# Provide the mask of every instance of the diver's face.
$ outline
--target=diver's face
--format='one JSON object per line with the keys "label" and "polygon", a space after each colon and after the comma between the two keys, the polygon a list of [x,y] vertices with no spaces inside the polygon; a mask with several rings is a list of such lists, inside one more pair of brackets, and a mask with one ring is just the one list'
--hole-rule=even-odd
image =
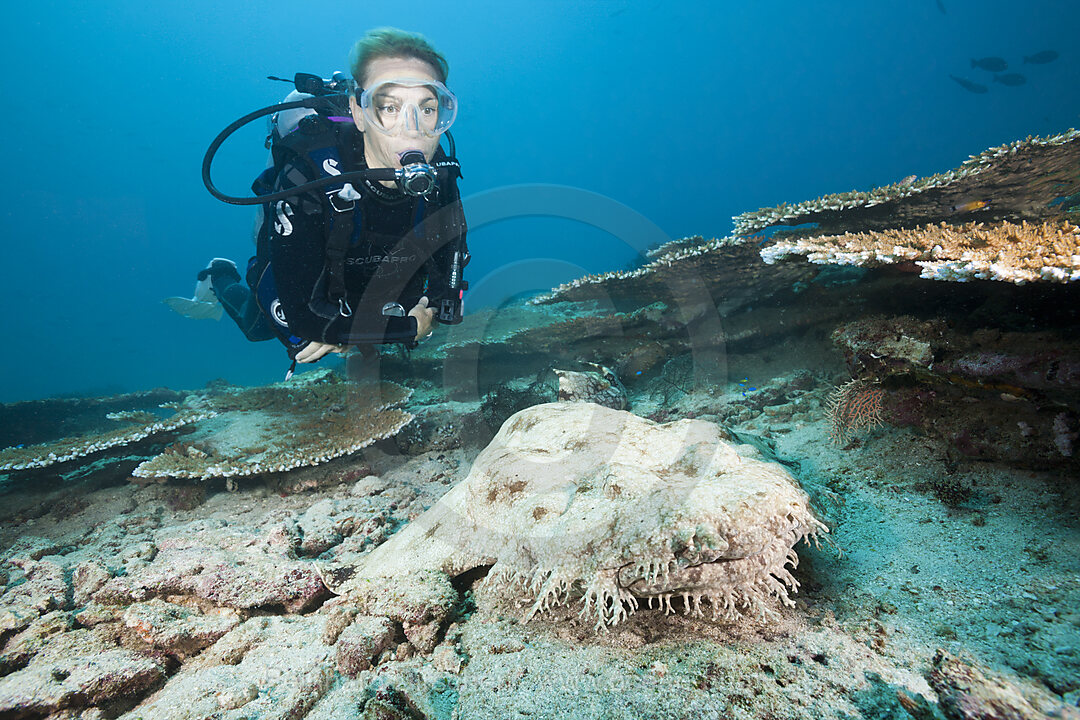
{"label": "diver's face", "polygon": [[[418,130],[408,122],[402,122],[399,130],[392,135],[370,127],[370,120],[365,116],[356,100],[353,96],[349,101],[355,125],[364,135],[365,157],[369,168],[401,168],[400,155],[407,150],[418,150],[422,152],[426,160],[430,162],[439,142],[439,136],[430,137]],[[373,88],[380,83],[390,80],[407,78],[436,81],[437,77],[431,65],[415,58],[378,58],[370,63],[364,81],[365,88]],[[385,126],[392,126],[397,119],[391,115],[396,109],[414,105],[419,109],[419,122],[424,122],[424,111],[435,99],[430,90],[422,86],[411,87],[390,85],[379,99],[379,117],[385,117]],[[392,187],[392,181],[383,183]]]}

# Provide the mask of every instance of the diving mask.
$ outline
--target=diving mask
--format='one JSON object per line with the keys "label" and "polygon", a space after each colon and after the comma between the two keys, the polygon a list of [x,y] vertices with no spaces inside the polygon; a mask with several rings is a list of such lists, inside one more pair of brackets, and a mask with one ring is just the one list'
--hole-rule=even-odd
{"label": "diving mask", "polygon": [[362,91],[357,88],[357,100],[367,124],[383,134],[393,135],[414,133],[434,138],[449,129],[457,115],[457,97],[440,82],[429,80],[403,78],[382,81],[371,87]]}

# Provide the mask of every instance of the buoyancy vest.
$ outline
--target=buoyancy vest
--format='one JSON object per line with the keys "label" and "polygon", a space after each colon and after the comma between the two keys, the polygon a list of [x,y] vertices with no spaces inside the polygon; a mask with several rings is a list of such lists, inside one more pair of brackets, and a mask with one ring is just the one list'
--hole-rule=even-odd
{"label": "buoyancy vest", "polygon": [[[427,281],[424,289],[442,322],[460,322],[462,292],[467,285],[461,280],[461,270],[469,259],[466,242],[466,225],[457,186],[461,168],[455,158],[447,156],[440,147],[430,162],[437,172],[438,184],[433,198],[418,202],[411,226],[401,229],[424,249],[423,270]],[[350,117],[333,117],[312,113],[301,117],[292,130],[283,135],[272,125],[270,137],[271,163],[251,187],[257,195],[266,195],[276,189],[281,171],[291,166],[302,168],[308,180],[332,177],[344,171],[365,169],[362,134],[357,131]],[[313,293],[309,309],[325,318],[335,313],[348,318],[354,313],[345,279],[345,262],[349,247],[356,244],[365,231],[360,211],[365,192],[372,192],[362,184],[336,183],[315,192],[323,214],[325,285]],[[249,264],[247,280],[276,334],[293,355],[313,338],[301,338],[290,331],[279,301],[269,250],[271,230],[276,218],[289,222],[274,202],[262,206],[262,222],[256,234],[256,255]],[[401,329],[374,340],[363,332],[350,339],[360,342],[400,342],[412,345],[413,338]],[[365,318],[357,318],[356,327],[363,327]]]}

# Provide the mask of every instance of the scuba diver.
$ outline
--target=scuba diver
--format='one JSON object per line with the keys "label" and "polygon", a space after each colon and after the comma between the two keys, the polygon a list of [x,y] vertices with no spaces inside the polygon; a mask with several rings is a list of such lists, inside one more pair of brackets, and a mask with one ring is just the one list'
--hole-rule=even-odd
{"label": "scuba diver", "polygon": [[[249,261],[244,281],[234,262],[216,257],[199,274],[195,298],[167,300],[174,309],[192,317],[221,317],[217,301],[252,342],[277,338],[286,346],[293,364],[314,362],[328,354],[358,348],[367,360],[378,355],[375,344],[399,343],[410,349],[432,334],[434,324],[462,321],[463,269],[468,262],[465,221],[456,182],[461,175],[449,129],[457,115],[457,99],[446,86],[448,63],[421,35],[382,27],[358,40],[350,56],[351,79],[337,72],[332,80],[297,73],[294,91],[280,104],[251,113],[227,127],[210,146],[203,164],[203,179],[211,193],[228,203],[260,205],[255,256]],[[229,135],[245,123],[272,114],[268,143],[272,161],[252,186],[256,197],[227,197],[212,184],[209,172],[214,153]],[[448,140],[448,152],[439,147],[444,133]]]}

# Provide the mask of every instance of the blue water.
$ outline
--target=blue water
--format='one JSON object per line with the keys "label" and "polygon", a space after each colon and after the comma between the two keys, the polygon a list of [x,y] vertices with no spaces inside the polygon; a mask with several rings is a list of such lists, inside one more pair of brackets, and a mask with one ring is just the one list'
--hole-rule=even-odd
{"label": "blue water", "polygon": [[[530,182],[579,187],[622,204],[669,236],[729,234],[732,214],[945,170],[988,146],[1080,125],[1080,60],[1075,49],[1080,3],[1066,1],[943,0],[944,14],[933,0],[703,3],[526,1],[365,3],[189,2],[106,1],[17,3],[6,8],[1,56],[6,126],[0,301],[7,344],[0,368],[0,401],[167,386],[191,389],[219,377],[246,383],[276,381],[287,365],[284,351],[274,343],[248,344],[231,322],[191,321],[172,314],[160,301],[168,295],[191,295],[195,272],[215,255],[242,262],[252,253],[250,209],[222,205],[205,193],[199,176],[202,154],[215,133],[239,115],[278,100],[289,88],[262,78],[342,69],[351,44],[370,27],[392,25],[424,33],[450,60],[449,86],[460,96],[462,109],[454,131],[464,169],[464,196]],[[635,243],[572,220],[531,216],[493,222],[470,233],[472,308],[593,272],[622,268],[635,259]],[[218,186],[242,193],[265,163],[261,126],[227,144],[214,170]],[[1023,87],[1005,87],[970,65],[969,58],[1000,55],[1029,80]],[[1020,66],[1022,55],[1055,48],[1062,56],[1050,65]],[[989,93],[973,95],[951,80],[949,73],[988,85]]]}

